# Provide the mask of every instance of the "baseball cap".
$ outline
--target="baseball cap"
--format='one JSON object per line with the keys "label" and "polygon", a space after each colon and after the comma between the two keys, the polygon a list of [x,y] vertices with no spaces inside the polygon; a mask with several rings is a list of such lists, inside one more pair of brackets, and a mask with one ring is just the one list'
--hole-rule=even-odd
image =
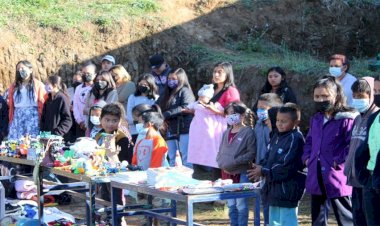
{"label": "baseball cap", "polygon": [[101,60],[102,63],[105,59],[106,60],[114,64],[115,64],[115,58],[113,56],[109,55],[105,55]]}
{"label": "baseball cap", "polygon": [[157,54],[153,55],[153,56],[149,58],[150,66],[153,69],[159,68],[165,61],[163,57],[159,54]]}

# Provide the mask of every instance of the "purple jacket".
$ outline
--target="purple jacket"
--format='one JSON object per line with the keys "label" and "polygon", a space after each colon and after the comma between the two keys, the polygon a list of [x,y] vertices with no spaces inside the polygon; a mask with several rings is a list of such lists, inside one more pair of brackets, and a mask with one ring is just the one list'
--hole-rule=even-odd
{"label": "purple jacket", "polygon": [[[316,195],[322,195],[317,176],[317,169],[318,159],[320,160],[322,177],[328,198],[333,198],[345,196],[350,196],[352,192],[352,187],[347,185],[347,178],[344,174],[344,165],[346,157],[348,154],[352,128],[353,128],[354,120],[358,113],[352,112],[339,112],[331,119],[324,124],[324,115],[320,113],[315,114],[312,118],[310,124],[310,128],[307,136],[302,159],[304,163],[308,158],[308,172],[306,182],[306,191],[311,194]],[[337,165],[336,170],[334,167],[334,161]]]}

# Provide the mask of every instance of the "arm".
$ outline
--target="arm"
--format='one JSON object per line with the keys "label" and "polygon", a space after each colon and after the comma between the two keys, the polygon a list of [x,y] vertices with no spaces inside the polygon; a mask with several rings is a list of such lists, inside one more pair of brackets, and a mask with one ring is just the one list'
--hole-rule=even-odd
{"label": "arm", "polygon": [[310,119],[310,127],[307,135],[305,140],[305,144],[303,149],[302,162],[307,166],[309,160],[311,155],[312,147],[312,127],[313,121],[314,120]]}
{"label": "arm", "polygon": [[293,91],[290,87],[287,87],[285,100],[284,101],[284,105],[287,102],[289,102],[297,104],[297,100],[295,95]]}
{"label": "arm", "polygon": [[339,154],[340,155],[335,156],[333,160],[334,160],[334,163],[339,164],[341,164],[345,162],[347,156],[349,151],[349,147],[351,139],[351,134],[354,124],[354,119],[345,119],[342,126],[341,131],[342,136],[342,140],[337,148],[340,150],[341,150]]}
{"label": "arm", "polygon": [[283,181],[293,176],[301,167],[302,163],[300,157],[302,154],[303,144],[304,144],[303,140],[299,137],[292,134],[292,138],[291,145],[290,145],[288,153],[285,155],[283,160],[278,162],[278,163],[273,165],[271,168],[268,168],[262,167],[261,171],[262,175],[266,177],[268,180],[273,181]]}
{"label": "arm", "polygon": [[130,96],[135,93],[136,89],[136,87],[134,83],[133,82],[129,82],[125,84],[118,95],[118,101],[123,104],[127,101]]}
{"label": "arm", "polygon": [[177,94],[178,102],[179,104],[175,107],[164,112],[163,115],[165,119],[176,116],[177,115],[182,113],[182,109],[184,109],[191,103],[195,101],[195,98],[191,90],[186,87],[185,87]]}
{"label": "arm", "polygon": [[155,136],[153,140],[153,145],[152,156],[151,160],[150,167],[155,168],[160,167],[162,166],[162,162],[166,152],[169,150],[165,141],[162,137],[158,136]]}
{"label": "arm", "polygon": [[83,109],[83,116],[86,117],[89,115],[89,111],[91,107],[93,102],[94,102],[92,97],[93,97],[91,90],[88,92],[87,92],[85,100],[85,105]]}
{"label": "arm", "polygon": [[74,94],[73,103],[73,112],[75,121],[79,124],[82,122],[82,118],[83,112],[80,112],[80,106],[79,108],[80,102],[80,94],[79,90],[81,90],[81,85],[79,85],[76,89]]}
{"label": "arm", "polygon": [[244,164],[250,162],[255,162],[255,158],[257,149],[256,142],[256,137],[254,132],[252,129],[252,133],[249,134],[246,138],[246,150],[245,154],[242,155],[237,157],[235,160],[237,164]]}
{"label": "arm", "polygon": [[118,97],[117,90],[116,89],[112,90],[107,96],[107,99],[104,101],[109,104],[110,103],[118,102]]}
{"label": "arm", "polygon": [[126,114],[128,123],[129,125],[133,125],[133,116],[132,111],[135,106],[135,96],[133,94],[128,97],[127,107],[127,111]]}
{"label": "arm", "polygon": [[60,117],[60,121],[56,128],[54,129],[53,133],[59,135],[63,136],[64,135],[69,131],[72,125],[72,121],[70,111],[70,107],[68,98],[61,97]]}

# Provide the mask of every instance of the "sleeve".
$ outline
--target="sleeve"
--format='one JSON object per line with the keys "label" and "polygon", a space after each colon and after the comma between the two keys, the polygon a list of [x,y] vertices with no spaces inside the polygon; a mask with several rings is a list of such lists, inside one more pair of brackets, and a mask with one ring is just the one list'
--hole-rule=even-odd
{"label": "sleeve", "polygon": [[63,98],[61,99],[60,116],[60,121],[57,127],[57,128],[54,129],[53,133],[59,135],[63,136],[64,135],[69,131],[72,125],[72,120],[70,112],[70,107],[68,98]]}
{"label": "sleeve", "polygon": [[245,154],[238,156],[235,161],[236,161],[237,164],[244,164],[249,162],[250,161],[255,162],[255,158],[257,149],[256,142],[256,137],[254,132],[252,129],[252,132],[246,138],[246,150]]}
{"label": "sleeve", "polygon": [[231,87],[227,89],[218,102],[224,107],[225,107],[230,103],[236,101],[240,101],[240,95],[238,90],[234,87]]}
{"label": "sleeve", "polygon": [[128,99],[131,95],[135,93],[136,89],[136,87],[134,83],[133,82],[129,82],[125,84],[121,91],[118,95],[118,100],[119,102],[124,104],[127,100],[128,101],[130,100]]}
{"label": "sleeve", "polygon": [[131,154],[133,155],[133,153],[129,154],[129,149],[128,151],[130,143],[128,138],[126,137],[124,137],[118,141],[117,144],[117,148],[120,148],[119,157],[122,152],[124,157],[125,155],[125,159],[129,162],[132,161],[133,157],[134,156],[130,156]]}
{"label": "sleeve", "polygon": [[127,107],[127,111],[126,114],[128,123],[129,125],[133,125],[133,116],[132,111],[135,105],[135,96],[133,94],[128,97]]}
{"label": "sleeve", "polygon": [[3,99],[1,99],[1,115],[0,132],[1,132],[0,136],[3,138],[4,137],[8,134],[8,130],[9,118],[8,106],[5,100]]}
{"label": "sleeve", "polygon": [[304,164],[306,160],[310,159],[312,148],[312,131],[313,121],[314,120],[310,119],[310,127],[307,135],[305,140],[305,144],[303,150],[302,161]]}
{"label": "sleeve", "polygon": [[82,122],[82,118],[83,112],[80,112],[80,108],[79,107],[80,101],[79,97],[81,88],[81,85],[79,85],[75,90],[73,101],[73,112],[75,121],[79,124]]}
{"label": "sleeve", "polygon": [[193,110],[198,102],[196,101],[192,103],[190,103],[187,107],[187,108]]}
{"label": "sleeve", "polygon": [[282,181],[286,180],[296,174],[296,173],[301,166],[302,164],[300,157],[302,154],[302,150],[304,142],[301,138],[292,134],[292,138],[289,149],[287,154],[285,155],[283,160],[278,162],[271,167],[272,168],[267,168],[263,167],[262,169],[262,173],[268,180],[269,181],[273,181],[275,182]]}
{"label": "sleeve", "polygon": [[83,118],[85,118],[89,115],[89,111],[92,105],[92,91],[90,90],[91,91],[87,92],[85,99],[85,103],[82,114]]}
{"label": "sleeve", "polygon": [[292,87],[287,87],[286,96],[284,99],[284,104],[288,102],[290,102],[296,104],[297,104],[297,100],[295,95],[292,89],[290,88]]}
{"label": "sleeve", "polygon": [[349,148],[351,139],[351,136],[352,130],[354,126],[354,119],[345,119],[342,125],[341,131],[342,137],[343,135],[342,140],[337,148],[339,148],[340,152],[339,155],[335,156],[334,159],[335,163],[340,164],[344,163],[349,152]]}
{"label": "sleeve", "polygon": [[189,104],[195,101],[195,98],[191,90],[187,88],[183,88],[178,94],[178,102],[179,104],[175,107],[168,110],[163,113],[164,118],[167,119],[176,116],[182,112],[182,109],[186,108]]}
{"label": "sleeve", "polygon": [[150,167],[156,168],[157,167],[161,167],[162,165],[162,161],[164,157],[166,152],[168,151],[168,147],[165,140],[162,137],[158,136],[154,138],[153,149],[152,155],[154,154],[155,157],[152,156]]}
{"label": "sleeve", "polygon": [[111,91],[107,97],[106,102],[107,104],[111,103],[118,102],[118,95],[116,89],[115,89]]}

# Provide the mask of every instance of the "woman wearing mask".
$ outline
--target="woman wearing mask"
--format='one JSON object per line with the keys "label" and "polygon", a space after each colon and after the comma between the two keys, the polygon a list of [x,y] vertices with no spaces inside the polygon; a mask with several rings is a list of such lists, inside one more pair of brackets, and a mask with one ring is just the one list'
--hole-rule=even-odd
{"label": "woman wearing mask", "polygon": [[94,81],[94,85],[91,90],[87,95],[85,107],[83,111],[83,114],[87,116],[89,115],[89,111],[90,107],[98,101],[100,100],[104,100],[107,104],[113,103],[118,101],[118,98],[116,88],[110,72],[104,71],[103,71],[95,77]]}
{"label": "woman wearing mask", "polygon": [[47,97],[45,87],[43,83],[36,79],[34,77],[32,65],[28,60],[18,61],[16,65],[16,75],[15,82],[10,86],[8,99],[9,103],[9,121],[10,125],[8,139],[13,140],[18,139],[27,134],[34,136],[38,135],[40,130],[39,127],[39,123],[43,109],[44,103]]}
{"label": "woman wearing mask", "polygon": [[127,112],[127,108],[128,100],[129,96],[136,92],[136,88],[135,84],[132,80],[131,82],[131,77],[130,75],[125,68],[121,65],[114,65],[110,70],[110,72],[115,83],[118,96],[118,100],[123,106],[125,110],[125,112]]}
{"label": "woman wearing mask", "polygon": [[[130,95],[128,99],[127,110],[127,119],[129,126],[130,133],[131,133],[134,144],[139,133],[139,132],[136,127],[132,112],[133,108],[138,105],[143,104],[153,105],[157,99],[158,98],[157,91],[157,87],[155,83],[155,78],[150,74],[144,74],[138,79],[137,84],[137,88],[136,92],[132,95]],[[137,128],[140,129],[142,128]]]}
{"label": "woman wearing mask", "polygon": [[[72,122],[70,111],[70,107],[69,98],[67,93],[65,84],[62,83],[62,78],[56,75],[48,77],[45,87],[48,94],[48,98],[45,102],[41,119],[41,131],[47,131],[52,133],[56,135],[63,136],[67,135],[70,129]],[[69,137],[65,137],[66,141]]]}
{"label": "woman wearing mask", "polygon": [[187,162],[188,149],[189,129],[193,116],[188,111],[187,106],[196,100],[190,86],[186,73],[182,68],[174,70],[171,70],[168,77],[168,81],[164,91],[164,95],[159,97],[158,102],[163,112],[164,119],[168,124],[166,138],[169,149],[168,153],[169,157],[169,162],[171,166],[175,166],[175,161],[176,151],[179,150],[181,154],[183,165],[190,167],[193,166]]}

